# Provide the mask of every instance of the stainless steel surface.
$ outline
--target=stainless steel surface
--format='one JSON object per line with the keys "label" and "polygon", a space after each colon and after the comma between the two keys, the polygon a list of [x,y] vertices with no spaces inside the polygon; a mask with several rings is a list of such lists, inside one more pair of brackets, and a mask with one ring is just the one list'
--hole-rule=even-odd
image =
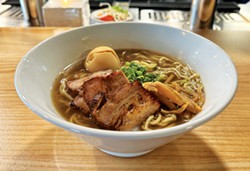
{"label": "stainless steel surface", "polygon": [[0,0],[0,27],[26,27],[30,24],[23,19],[23,15],[22,11],[20,7],[7,5],[2,5],[3,0]]}
{"label": "stainless steel surface", "polygon": [[1,4],[6,0],[0,0],[0,27],[20,27],[39,26],[43,26],[43,17],[41,8],[45,2],[45,0],[20,0],[20,7],[18,6],[4,5]]}
{"label": "stainless steel surface", "polygon": [[217,0],[192,0],[192,3],[190,15],[190,20],[189,27],[191,30],[198,29],[210,29],[213,27],[213,23],[215,8]]}
{"label": "stainless steel surface", "polygon": [[[169,25],[180,28],[189,29],[190,13],[189,11],[171,10],[151,10],[147,9],[141,10],[134,8],[130,9],[134,16],[136,21],[148,22],[164,24]],[[250,30],[250,11],[249,13],[250,5],[250,1],[248,4],[239,6],[247,12],[243,13],[245,11],[239,13],[235,12],[233,13],[225,12],[215,13],[214,18],[214,22],[213,29],[220,30]],[[0,0],[0,22],[0,27],[27,27],[32,26],[27,19],[28,14],[26,14],[26,18],[22,11],[21,7],[6,5],[2,5],[1,3],[6,0]],[[247,13],[249,17],[245,17]]]}
{"label": "stainless steel surface", "polygon": [[21,9],[23,14],[23,18],[25,22],[26,20],[28,22],[30,18],[29,13],[29,11],[26,0],[22,0],[18,1],[20,2]]}
{"label": "stainless steel surface", "polygon": [[[189,25],[190,12],[188,11],[172,10],[166,11],[168,10],[141,10],[140,13],[140,20],[145,22],[160,23],[180,28],[183,28],[188,29]],[[245,17],[238,13],[220,12],[221,13],[216,12],[214,18],[215,16],[214,20],[213,29],[218,30],[228,30],[232,29],[237,30],[250,30],[250,21],[245,18]]]}
{"label": "stainless steel surface", "polygon": [[42,7],[45,3],[47,1],[43,0],[20,0],[21,7],[24,15],[24,20],[28,21],[30,22],[32,26],[44,26],[44,23],[42,11]]}

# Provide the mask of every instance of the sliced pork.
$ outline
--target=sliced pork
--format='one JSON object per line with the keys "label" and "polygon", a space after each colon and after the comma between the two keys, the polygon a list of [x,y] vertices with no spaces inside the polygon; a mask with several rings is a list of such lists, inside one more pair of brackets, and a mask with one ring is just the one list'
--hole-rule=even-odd
{"label": "sliced pork", "polygon": [[131,130],[139,125],[150,115],[159,110],[160,104],[157,99],[144,89],[139,82],[135,82],[132,84],[126,84],[122,86],[119,90],[112,91],[107,98],[107,102],[99,110],[95,111],[92,115],[95,119],[97,123],[104,127],[108,129],[125,131],[126,130]]}
{"label": "sliced pork", "polygon": [[[95,120],[97,124],[107,129],[126,131],[127,130],[131,130],[136,127],[140,125],[148,116],[158,111],[160,107],[160,104],[157,98],[150,92],[144,89],[140,83],[136,81],[131,84],[122,71],[118,71],[107,75],[96,76],[84,81],[81,86],[77,88],[79,94],[71,103],[82,110],[87,109],[86,112],[82,112],[85,114],[87,113]],[[69,87],[70,89],[73,87]]]}
{"label": "sliced pork", "polygon": [[105,77],[111,74],[112,72],[112,70],[108,69],[110,70],[101,71],[97,72],[85,77],[78,79],[70,81],[67,82],[67,86],[70,90],[75,91],[79,91],[84,83],[85,82],[93,78],[98,77]]}

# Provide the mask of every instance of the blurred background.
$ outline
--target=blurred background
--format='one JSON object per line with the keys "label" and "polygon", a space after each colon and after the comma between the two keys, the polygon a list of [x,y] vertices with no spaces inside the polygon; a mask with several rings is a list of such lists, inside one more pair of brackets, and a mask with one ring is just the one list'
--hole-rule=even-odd
{"label": "blurred background", "polygon": [[[131,13],[132,17],[131,22],[136,21],[161,23],[181,28],[185,28],[185,26],[190,24],[190,18],[192,6],[192,0],[129,0],[131,1],[123,0],[0,0],[0,27],[68,27],[75,27],[100,23],[104,21],[95,20],[91,14],[96,11],[107,7],[107,5],[102,6],[102,3],[108,3],[111,5],[117,4]],[[218,30],[250,30],[250,4],[249,0],[217,0],[212,16],[213,22],[211,29]]]}

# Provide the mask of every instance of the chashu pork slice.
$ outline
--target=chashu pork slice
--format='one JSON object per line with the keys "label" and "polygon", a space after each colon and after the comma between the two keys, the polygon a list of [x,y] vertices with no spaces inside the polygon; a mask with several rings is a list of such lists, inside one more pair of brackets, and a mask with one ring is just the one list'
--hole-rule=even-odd
{"label": "chashu pork slice", "polygon": [[[91,75],[88,77],[92,77],[90,79],[86,79],[78,89],[78,95],[73,99],[71,103],[71,107],[76,107],[82,110],[83,114],[85,115],[89,115],[93,112],[95,111],[103,105],[106,101],[106,97],[108,94],[113,92],[114,91],[124,86],[122,85],[128,84],[130,83],[126,76],[125,76],[123,72],[113,72],[112,74],[106,75],[105,76],[101,75],[97,76],[98,75],[92,76]],[[76,80],[77,84],[78,84],[79,80]]]}
{"label": "chashu pork slice", "polygon": [[112,93],[114,91],[119,89],[125,85],[130,83],[126,76],[125,76],[123,72],[113,72],[113,73],[105,77],[101,76],[99,77],[95,77],[87,81],[82,85],[81,90],[79,94],[85,99],[85,101],[88,105],[91,112],[93,112],[100,108],[106,103],[108,94]]}
{"label": "chashu pork slice", "polygon": [[80,96],[82,95],[78,95],[71,101],[70,106],[70,107],[74,107],[72,108],[76,107],[80,109],[84,115],[88,116],[90,114],[90,110],[88,105],[85,100],[84,97]]}
{"label": "chashu pork slice", "polygon": [[130,83],[129,81],[122,71],[117,71],[105,76],[96,76],[89,79],[85,81],[81,86],[78,91],[79,95],[72,101],[72,105],[82,110],[83,114],[91,116],[95,120],[97,124],[107,129],[118,130],[124,131],[133,129],[140,125],[149,115],[153,114],[159,110],[160,104],[158,100],[154,95],[154,94],[144,89],[139,82]]}
{"label": "chashu pork slice", "polygon": [[70,90],[75,91],[80,91],[81,89],[81,88],[85,82],[92,79],[92,78],[101,77],[105,77],[111,74],[112,72],[112,70],[110,69],[108,70],[106,70],[93,73],[85,77],[78,79],[75,80],[71,80],[67,82],[67,86]]}
{"label": "chashu pork slice", "polygon": [[122,87],[116,87],[116,89],[109,93],[108,97],[106,97],[106,103],[98,110],[93,113],[92,114],[98,124],[107,129],[117,130],[124,131],[128,131],[133,129],[140,125],[149,115],[153,114],[159,110],[160,104],[158,100],[149,92],[142,87],[140,83],[137,81],[131,84],[130,83],[122,85]]}

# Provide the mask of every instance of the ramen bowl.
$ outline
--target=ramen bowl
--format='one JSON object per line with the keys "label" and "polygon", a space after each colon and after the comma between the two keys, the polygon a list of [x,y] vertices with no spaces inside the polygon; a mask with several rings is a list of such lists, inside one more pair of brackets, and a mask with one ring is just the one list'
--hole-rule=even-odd
{"label": "ramen bowl", "polygon": [[[229,56],[218,46],[212,42],[202,37],[191,32],[158,24],[140,23],[111,23],[109,24],[102,24],[78,28],[73,29],[54,36],[42,42],[30,50],[21,60],[16,70],[15,77],[15,86],[18,94],[21,99],[33,112],[49,122],[69,132],[97,148],[111,155],[123,157],[132,157],[145,154],[176,139],[186,133],[202,125],[216,116],[228,105],[233,98],[237,88],[237,75],[236,70]],[[124,48],[132,49],[132,48],[149,50],[167,54],[181,60],[190,66],[199,73],[203,82],[206,96],[202,111],[189,121],[183,124],[169,128],[146,131],[117,131],[97,129],[78,125],[68,122],[58,113],[53,105],[51,97],[51,88],[53,83],[59,72],[79,58],[83,52],[104,45],[109,46],[115,49]]]}

